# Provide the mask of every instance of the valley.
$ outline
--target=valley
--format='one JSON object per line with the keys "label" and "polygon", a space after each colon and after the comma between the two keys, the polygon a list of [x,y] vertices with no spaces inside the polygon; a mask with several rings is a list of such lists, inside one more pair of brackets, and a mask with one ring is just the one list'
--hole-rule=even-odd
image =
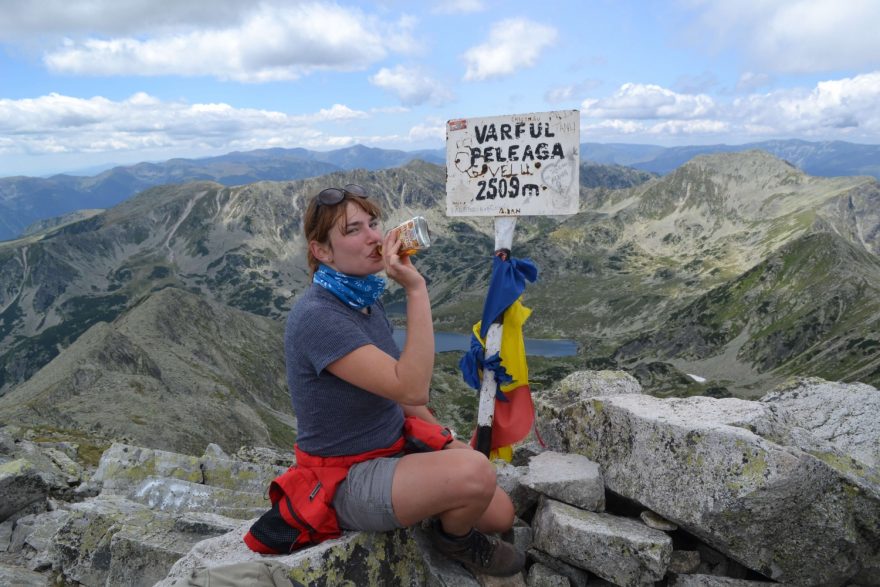
{"label": "valley", "polygon": [[[67,219],[0,246],[0,421],[113,435],[128,434],[147,446],[166,414],[206,413],[201,430],[247,429],[239,440],[285,446],[295,425],[284,386],[280,334],[288,308],[309,281],[300,221],[308,197],[328,185],[361,184],[383,203],[389,226],[415,214],[427,217],[434,245],[414,259],[429,281],[436,330],[467,334],[480,315],[491,263],[492,219],[446,217],[444,213],[445,170],[441,166],[416,160],[391,169],[338,171],[322,177],[231,186],[204,181],[151,188],[105,211]],[[573,370],[621,367],[636,376],[647,391],[656,395],[756,396],[795,374],[880,385],[880,185],[871,177],[816,178],[763,151],[700,156],[662,177],[616,165],[581,164],[581,212],[569,217],[522,217],[518,222],[512,254],[533,259],[540,269],[539,281],[526,289],[524,303],[534,311],[524,328],[527,338],[569,338],[579,343],[576,357],[530,358],[533,387],[549,387]],[[476,399],[457,373],[458,353],[440,353],[435,371],[434,404],[464,434],[472,425]],[[178,428],[191,424],[184,416],[163,437],[171,450],[191,441]],[[224,353],[235,349],[259,349],[260,367]],[[192,322],[182,308],[211,308],[201,322]],[[383,298],[387,306],[402,302],[402,291],[392,286]],[[115,401],[119,405],[102,420],[93,415]],[[216,332],[208,325],[213,319],[230,326]]]}

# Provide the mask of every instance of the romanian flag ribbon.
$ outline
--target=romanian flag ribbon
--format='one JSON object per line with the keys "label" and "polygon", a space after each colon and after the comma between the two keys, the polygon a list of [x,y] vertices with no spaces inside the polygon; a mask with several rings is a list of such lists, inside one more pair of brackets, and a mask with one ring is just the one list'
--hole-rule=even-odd
{"label": "romanian flag ribbon", "polygon": [[[461,359],[460,364],[464,380],[473,388],[480,389],[480,372],[482,368],[493,368],[498,385],[492,429],[491,458],[503,458],[510,462],[512,455],[512,445],[526,437],[531,429],[534,419],[534,409],[530,392],[524,340],[522,332],[523,325],[532,312],[522,304],[521,297],[526,281],[534,282],[537,277],[537,268],[531,260],[511,258],[505,261],[495,256],[493,263],[493,271],[481,321],[474,325],[470,352]],[[489,324],[500,317],[502,325],[500,360],[500,369],[494,369],[497,363],[496,357],[485,358],[485,338]]]}

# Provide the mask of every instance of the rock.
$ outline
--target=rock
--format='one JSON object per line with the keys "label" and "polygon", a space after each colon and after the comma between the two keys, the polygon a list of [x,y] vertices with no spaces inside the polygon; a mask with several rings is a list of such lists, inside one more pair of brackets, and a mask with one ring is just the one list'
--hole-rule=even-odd
{"label": "rock", "polygon": [[686,550],[673,550],[668,568],[668,572],[677,574],[688,573],[695,573],[701,564],[701,559],[699,551]]}
{"label": "rock", "polygon": [[480,574],[474,574],[481,587],[527,587],[525,580],[522,573],[518,573],[513,575],[505,577],[498,577]]}
{"label": "rock", "polygon": [[191,550],[193,546],[204,539],[216,536],[241,523],[213,515],[187,514],[180,518],[151,510],[145,506],[117,496],[110,495],[71,505],[68,519],[56,533],[55,542],[59,566],[66,579],[87,585],[152,585],[166,576],[174,563]]}
{"label": "rock", "polygon": [[535,563],[530,568],[528,573],[527,584],[531,587],[570,587],[569,579],[565,576],[556,572],[548,567],[540,563]]}
{"label": "rock", "polygon": [[0,523],[19,513],[29,505],[45,501],[48,495],[48,486],[39,472],[30,461],[23,459],[17,459],[0,464]]}
{"label": "rock", "polygon": [[545,498],[541,502],[533,524],[535,533],[534,543],[535,547],[566,562],[596,574],[605,579],[623,587],[650,585],[664,577],[672,551],[671,539],[664,533],[647,527],[643,524],[627,518],[582,510],[566,504]]}
{"label": "rock", "polygon": [[730,398],[718,400],[706,397],[660,399],[643,395],[620,395],[573,402],[565,396],[543,396],[536,400],[538,428],[560,440],[555,449],[580,453],[600,464],[608,489],[650,508],[702,540],[768,577],[801,585],[840,584],[859,574],[880,574],[880,554],[874,545],[880,543],[880,476],[800,428],[789,426],[782,413],[768,404]]}
{"label": "rock", "polygon": [[512,465],[517,466],[527,466],[529,461],[532,457],[544,452],[545,448],[536,442],[525,442],[525,443],[514,446],[511,462]]}
{"label": "rock", "polygon": [[20,436],[21,432],[19,428],[10,426],[2,426],[0,429],[0,455],[5,455],[10,456],[14,454],[15,446],[15,438]]}
{"label": "rock", "polygon": [[240,520],[224,516],[211,512],[188,512],[174,518],[174,529],[179,532],[208,537],[221,535],[233,530],[239,526]]}
{"label": "rock", "polygon": [[206,485],[238,491],[262,494],[266,492],[272,480],[287,470],[287,468],[271,464],[263,464],[205,455],[199,461],[203,477],[202,482]]}
{"label": "rock", "polygon": [[81,482],[84,474],[82,466],[76,462],[64,451],[59,448],[60,443],[37,443],[26,440],[20,440],[13,445],[13,453],[15,457],[28,461],[38,473],[46,484],[49,494],[65,498],[69,497],[73,487]]}
{"label": "rock", "polygon": [[[429,582],[419,549],[409,530],[399,530],[394,532],[346,532],[343,536],[291,554],[276,556],[271,559],[290,568],[290,577],[304,585],[326,587],[343,584],[360,585],[441,585]],[[200,542],[173,566],[167,577],[155,587],[172,587],[178,579],[183,580],[197,567],[212,567],[252,560],[261,560],[262,556],[249,550],[241,539],[254,520],[243,523],[235,530],[221,536]],[[476,583],[459,583],[464,587]]]}
{"label": "rock", "polygon": [[[563,402],[573,405],[585,402],[591,398],[619,395],[642,394],[642,389],[637,379],[624,371],[603,370],[601,371],[582,371],[571,373],[550,391],[533,393],[533,401],[536,405],[545,398],[555,403]],[[557,437],[557,429],[553,427],[544,427],[537,430],[549,448],[558,447],[564,445],[564,439]]]}
{"label": "rock", "polygon": [[94,500],[70,505],[71,515],[56,535],[55,547],[59,560],[59,568],[68,580],[72,580],[87,586],[104,586],[110,569],[111,557],[111,543],[113,535],[120,530],[127,521],[139,520],[143,524],[153,516],[145,506],[117,497],[106,497]]}
{"label": "rock", "polygon": [[643,394],[642,387],[636,378],[624,371],[606,370],[599,371],[582,371],[571,373],[560,382],[554,391],[554,395],[584,398],[626,394]]}
{"label": "rock", "polygon": [[148,477],[125,496],[134,502],[141,503],[156,511],[171,513],[177,513],[189,511],[208,511],[235,518],[246,519],[263,513],[271,507],[270,501],[261,494],[233,490],[174,479],[159,477]]}
{"label": "rock", "polygon": [[817,378],[800,378],[776,388],[761,398],[761,402],[784,409],[792,423],[808,430],[814,435],[829,442],[843,452],[872,467],[880,467],[880,420],[877,416],[880,411],[880,391],[872,386],[859,383],[851,384],[825,381]]}
{"label": "rock", "polygon": [[552,452],[548,451],[533,457],[529,462],[527,474],[521,478],[521,483],[534,491],[579,508],[596,512],[604,511],[605,505],[604,482],[598,464],[581,455]]}
{"label": "rock", "polygon": [[521,516],[530,511],[537,503],[539,495],[533,490],[524,484],[522,480],[528,472],[528,468],[524,466],[520,466],[516,467],[502,461],[496,461],[496,482],[510,497],[515,509],[516,515]]}
{"label": "rock", "polygon": [[567,578],[571,587],[583,587],[594,584],[588,572],[575,566],[570,565],[535,548],[531,548],[527,553],[527,557],[535,564],[541,564],[551,569],[555,572]]}
{"label": "rock", "polygon": [[780,586],[783,584],[777,583],[739,579],[709,575],[693,575],[683,574],[675,577],[669,583],[669,587],[761,587]]}
{"label": "rock", "polygon": [[194,483],[201,483],[203,476],[198,458],[165,451],[137,447],[121,443],[115,443],[103,453],[96,471],[90,482],[100,485],[102,493],[124,495],[142,484],[148,477],[161,477],[186,481]]}
{"label": "rock", "polygon": [[218,445],[214,443],[209,443],[206,448],[204,453],[203,458],[207,459],[211,458],[222,459],[230,459],[229,455]]}
{"label": "rock", "polygon": [[57,510],[35,515],[31,515],[20,518],[16,523],[8,550],[11,553],[23,553],[27,556],[19,556],[19,559],[25,559],[29,570],[47,570],[53,567],[57,561],[57,555],[53,548],[55,535],[67,520],[70,514],[65,510]]}
{"label": "rock", "polygon": [[502,535],[502,539],[514,545],[520,552],[526,552],[531,548],[533,540],[533,532],[530,525],[518,518],[514,522],[513,527]]}
{"label": "rock", "polygon": [[18,587],[47,587],[49,584],[48,579],[45,575],[22,568],[18,567],[10,566],[0,563],[0,585],[4,585]]}
{"label": "rock", "polygon": [[678,526],[662,517],[650,510],[645,510],[640,513],[640,519],[649,527],[667,532],[671,532],[677,530]]}
{"label": "rock", "polygon": [[175,531],[175,522],[171,517],[157,516],[148,520],[145,525],[123,525],[113,536],[110,549],[111,557],[105,585],[126,585],[144,587],[149,587],[166,577],[173,564],[190,550],[194,544],[205,537]]}
{"label": "rock", "polygon": [[420,562],[423,566],[427,580],[426,587],[477,587],[481,584],[471,573],[462,566],[435,550],[431,544],[428,532],[419,525],[410,529],[411,534],[415,543]]}
{"label": "rock", "polygon": [[275,448],[267,447],[241,447],[234,456],[236,460],[246,461],[260,464],[273,465],[287,468],[295,464],[295,457],[293,451],[281,451]]}
{"label": "rock", "polygon": [[0,524],[0,553],[7,552],[11,541],[14,523],[12,520],[8,520]]}

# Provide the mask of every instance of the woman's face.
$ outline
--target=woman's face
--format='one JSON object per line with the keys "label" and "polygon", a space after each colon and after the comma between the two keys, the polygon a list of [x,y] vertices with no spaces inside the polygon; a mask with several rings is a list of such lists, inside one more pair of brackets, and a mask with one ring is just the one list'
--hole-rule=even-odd
{"label": "woman's face", "polygon": [[330,246],[325,248],[330,257],[330,261],[323,261],[336,270],[349,275],[364,276],[375,273],[384,269],[383,256],[377,252],[377,247],[382,241],[383,235],[380,222],[352,202],[347,202],[346,214],[341,216],[336,227],[328,233]]}

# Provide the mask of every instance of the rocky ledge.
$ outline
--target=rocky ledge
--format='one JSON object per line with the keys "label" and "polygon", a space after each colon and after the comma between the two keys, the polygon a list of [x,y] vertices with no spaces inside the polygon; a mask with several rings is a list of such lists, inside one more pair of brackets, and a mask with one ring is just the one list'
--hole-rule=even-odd
{"label": "rocky ledge", "polygon": [[880,586],[880,393],[875,387],[802,379],[774,390],[759,401],[702,397],[660,399],[642,394],[637,382],[622,372],[579,372],[568,377],[556,389],[536,395],[537,429],[546,446],[530,443],[517,448],[513,464],[498,463],[498,480],[513,495],[519,522],[506,537],[529,553],[527,570],[520,576],[503,580],[475,576],[431,551],[421,527],[386,533],[347,533],[338,539],[285,556],[262,557],[248,550],[240,539],[255,518],[268,507],[264,492],[270,480],[290,465],[289,456],[266,449],[243,449],[231,457],[212,444],[200,458],[117,443],[104,452],[96,468],[82,464],[75,443],[51,441],[15,427],[0,429],[0,585],[159,585],[164,587],[203,584],[207,574],[248,566],[289,579],[292,585],[594,585],[704,587],[771,585]]}

